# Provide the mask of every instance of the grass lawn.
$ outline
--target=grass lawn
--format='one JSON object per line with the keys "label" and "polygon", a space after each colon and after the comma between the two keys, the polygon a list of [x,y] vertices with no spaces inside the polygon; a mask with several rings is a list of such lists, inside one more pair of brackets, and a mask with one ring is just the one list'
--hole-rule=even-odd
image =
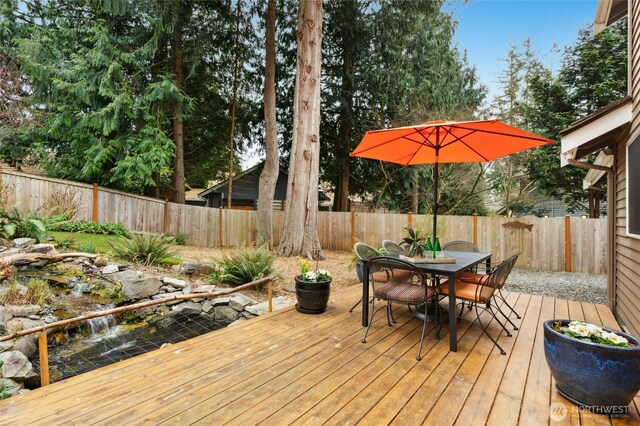
{"label": "grass lawn", "polygon": [[[91,253],[103,253],[113,257],[114,253],[109,244],[115,245],[127,239],[123,237],[118,236],[99,234],[90,234],[82,233],[49,231],[49,234],[54,237],[55,242],[58,246],[67,247],[70,249]],[[171,265],[180,264],[182,260],[173,256],[164,259],[160,264]]]}

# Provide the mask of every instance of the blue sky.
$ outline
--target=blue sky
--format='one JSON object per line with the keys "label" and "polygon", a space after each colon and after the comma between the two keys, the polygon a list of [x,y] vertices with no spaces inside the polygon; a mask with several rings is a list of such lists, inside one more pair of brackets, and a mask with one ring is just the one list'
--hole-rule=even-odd
{"label": "blue sky", "polygon": [[481,82],[490,88],[490,94],[494,92],[499,73],[505,68],[505,63],[499,60],[506,57],[510,44],[521,45],[525,39],[530,38],[534,49],[543,63],[555,71],[560,67],[561,53],[553,51],[555,43],[561,48],[573,45],[577,39],[578,30],[594,21],[597,0],[476,0],[467,4],[454,4],[454,15],[458,22],[455,40],[460,48],[467,51],[469,63],[476,66]]}

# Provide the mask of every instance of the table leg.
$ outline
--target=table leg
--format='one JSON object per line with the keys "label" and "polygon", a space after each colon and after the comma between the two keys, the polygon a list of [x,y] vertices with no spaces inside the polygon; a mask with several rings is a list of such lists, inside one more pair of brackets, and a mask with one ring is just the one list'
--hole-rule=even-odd
{"label": "table leg", "polygon": [[369,270],[367,261],[363,261],[363,280],[362,299],[361,303],[362,307],[362,326],[365,327],[368,325],[369,296]]}
{"label": "table leg", "polygon": [[456,308],[455,285],[455,274],[447,274],[448,281],[449,293],[449,308],[448,312],[449,322],[450,346],[450,351],[455,352],[457,351],[457,312]]}

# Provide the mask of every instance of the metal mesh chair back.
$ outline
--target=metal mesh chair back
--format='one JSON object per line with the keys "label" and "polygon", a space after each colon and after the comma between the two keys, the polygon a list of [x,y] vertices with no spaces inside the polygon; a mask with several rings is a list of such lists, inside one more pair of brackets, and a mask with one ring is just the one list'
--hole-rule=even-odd
{"label": "metal mesh chair back", "polygon": [[382,247],[390,254],[404,255],[406,253],[405,252],[402,246],[395,242],[390,240],[383,240],[382,243]]}
{"label": "metal mesh chair back", "polygon": [[453,241],[445,243],[442,247],[443,250],[457,251],[470,252],[480,252],[479,248],[470,242],[458,240],[459,241]]}
{"label": "metal mesh chair back", "polygon": [[517,253],[501,262],[498,266],[496,266],[490,274],[486,285],[498,290],[502,288],[506,282],[506,281],[518,258],[521,253]]}
{"label": "metal mesh chair back", "polygon": [[380,256],[380,254],[377,249],[365,243],[359,242],[354,245],[354,250],[356,254],[361,261],[366,261],[372,258]]}

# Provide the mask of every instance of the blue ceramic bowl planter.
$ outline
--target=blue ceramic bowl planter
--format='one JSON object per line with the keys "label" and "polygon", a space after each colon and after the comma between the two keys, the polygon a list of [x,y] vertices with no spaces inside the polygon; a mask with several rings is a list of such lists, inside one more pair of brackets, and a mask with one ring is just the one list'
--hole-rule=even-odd
{"label": "blue ceramic bowl planter", "polygon": [[578,405],[598,408],[615,407],[626,407],[640,390],[640,340],[623,332],[603,327],[601,328],[606,331],[615,333],[626,338],[634,346],[621,347],[598,344],[567,336],[553,329],[553,324],[559,322],[564,326],[568,326],[569,320],[549,320],[544,323],[544,344],[545,356],[558,390],[564,396]]}

